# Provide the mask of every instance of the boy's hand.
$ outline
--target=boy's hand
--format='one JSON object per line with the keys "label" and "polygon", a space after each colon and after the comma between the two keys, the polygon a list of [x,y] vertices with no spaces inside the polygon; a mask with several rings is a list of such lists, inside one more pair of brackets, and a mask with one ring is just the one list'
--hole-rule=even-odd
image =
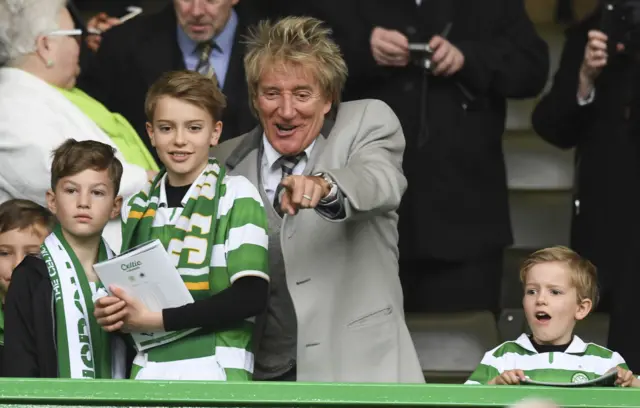
{"label": "boy's hand", "polygon": [[128,332],[139,332],[163,330],[163,321],[161,312],[150,312],[143,303],[137,299],[129,295],[123,290],[117,287],[112,287],[111,290],[114,296],[104,297],[96,301],[94,315],[103,329],[109,332],[120,330]]}
{"label": "boy's hand", "polygon": [[525,381],[526,377],[523,370],[516,369],[514,370],[509,370],[505,371],[498,376],[488,382],[488,385],[518,385],[521,381]]}
{"label": "boy's hand", "polygon": [[115,296],[105,296],[96,300],[94,307],[94,315],[97,321],[103,328],[106,332],[113,332],[121,329],[124,323],[123,320],[126,314],[126,302]]}
{"label": "boy's hand", "polygon": [[615,384],[621,387],[640,387],[640,381],[634,375],[632,371],[620,367],[616,367],[613,369],[609,370],[609,372],[616,371],[617,369],[618,375]]}

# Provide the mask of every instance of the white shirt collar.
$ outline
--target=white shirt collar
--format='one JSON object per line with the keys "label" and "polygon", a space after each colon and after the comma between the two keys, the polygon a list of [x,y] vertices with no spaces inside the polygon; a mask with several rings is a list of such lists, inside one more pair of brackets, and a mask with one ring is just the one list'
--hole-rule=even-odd
{"label": "white shirt collar", "polygon": [[[574,333],[572,341],[569,345],[565,351],[565,353],[572,354],[580,354],[586,352],[587,344],[576,335]],[[523,333],[515,342],[520,346],[525,349],[529,351],[537,354],[538,353],[527,334]]]}
{"label": "white shirt collar", "polygon": [[[271,169],[275,163],[282,155],[282,154],[275,150],[275,149],[270,143],[266,137],[266,136],[263,132],[263,136],[264,158],[266,159],[266,163],[269,169]],[[316,142],[314,138],[314,140],[305,150],[307,160],[310,156],[313,148]]]}

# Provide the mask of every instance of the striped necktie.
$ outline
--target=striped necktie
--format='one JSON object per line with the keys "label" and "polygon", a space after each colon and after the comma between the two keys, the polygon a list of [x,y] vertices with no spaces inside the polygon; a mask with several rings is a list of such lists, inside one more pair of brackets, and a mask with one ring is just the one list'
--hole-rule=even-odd
{"label": "striped necktie", "polygon": [[[281,166],[282,174],[281,181],[285,178],[293,174],[293,170],[298,163],[306,156],[306,152],[302,152],[294,156],[282,156],[275,162]],[[280,207],[280,203],[279,201],[280,195],[284,187],[281,183],[276,189],[273,202],[273,206],[277,213],[282,217],[283,213]]]}
{"label": "striped necktie", "polygon": [[210,60],[211,54],[214,48],[219,49],[216,43],[212,41],[208,42],[199,43],[196,48],[196,51],[199,55],[199,59],[195,71],[207,77],[214,79],[219,87],[219,83],[214,69],[212,65]]}

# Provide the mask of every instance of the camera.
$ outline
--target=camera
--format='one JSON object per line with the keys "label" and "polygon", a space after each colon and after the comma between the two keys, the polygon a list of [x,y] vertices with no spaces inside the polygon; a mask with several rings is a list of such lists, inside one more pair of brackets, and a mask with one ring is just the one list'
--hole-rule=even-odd
{"label": "camera", "polygon": [[601,31],[608,36],[608,54],[611,56],[617,53],[617,44],[623,44],[625,48],[625,52],[630,52],[634,53],[640,51],[640,0],[606,0],[603,5],[601,25]]}
{"label": "camera", "polygon": [[409,54],[411,63],[430,72],[432,68],[432,61],[433,51],[428,43],[410,43],[408,46],[409,50]]}

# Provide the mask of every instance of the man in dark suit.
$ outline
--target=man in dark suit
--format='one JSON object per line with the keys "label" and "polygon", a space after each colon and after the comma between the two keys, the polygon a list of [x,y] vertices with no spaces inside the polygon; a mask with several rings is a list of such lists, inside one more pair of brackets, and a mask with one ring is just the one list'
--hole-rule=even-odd
{"label": "man in dark suit", "polygon": [[[536,96],[546,84],[549,66],[547,45],[537,34],[525,11],[522,0],[355,0],[333,4],[327,0],[308,5],[310,12],[327,21],[333,27],[335,37],[345,53],[350,72],[345,99],[376,98],[387,102],[400,118],[407,143],[403,166],[409,185],[400,210],[400,248],[401,270],[408,311],[497,310],[504,248],[512,242],[502,141],[505,126],[506,98],[524,98]],[[409,43],[428,43],[433,52],[431,74],[424,67],[424,61],[409,54]]]}
{"label": "man in dark suit", "polygon": [[[254,24],[258,17],[236,0],[223,0],[213,3],[202,0],[184,1],[174,0],[172,4],[156,14],[144,15],[112,28],[104,34],[98,53],[88,68],[79,78],[79,87],[104,104],[112,111],[121,113],[134,126],[158,162],[145,130],[144,101],[148,87],[162,74],[168,71],[183,69],[197,70],[216,77],[227,99],[227,108],[223,116],[224,126],[221,141],[243,134],[253,128],[256,122],[249,108],[243,61],[244,47],[242,40],[248,26]],[[208,43],[209,48],[202,53]]]}

